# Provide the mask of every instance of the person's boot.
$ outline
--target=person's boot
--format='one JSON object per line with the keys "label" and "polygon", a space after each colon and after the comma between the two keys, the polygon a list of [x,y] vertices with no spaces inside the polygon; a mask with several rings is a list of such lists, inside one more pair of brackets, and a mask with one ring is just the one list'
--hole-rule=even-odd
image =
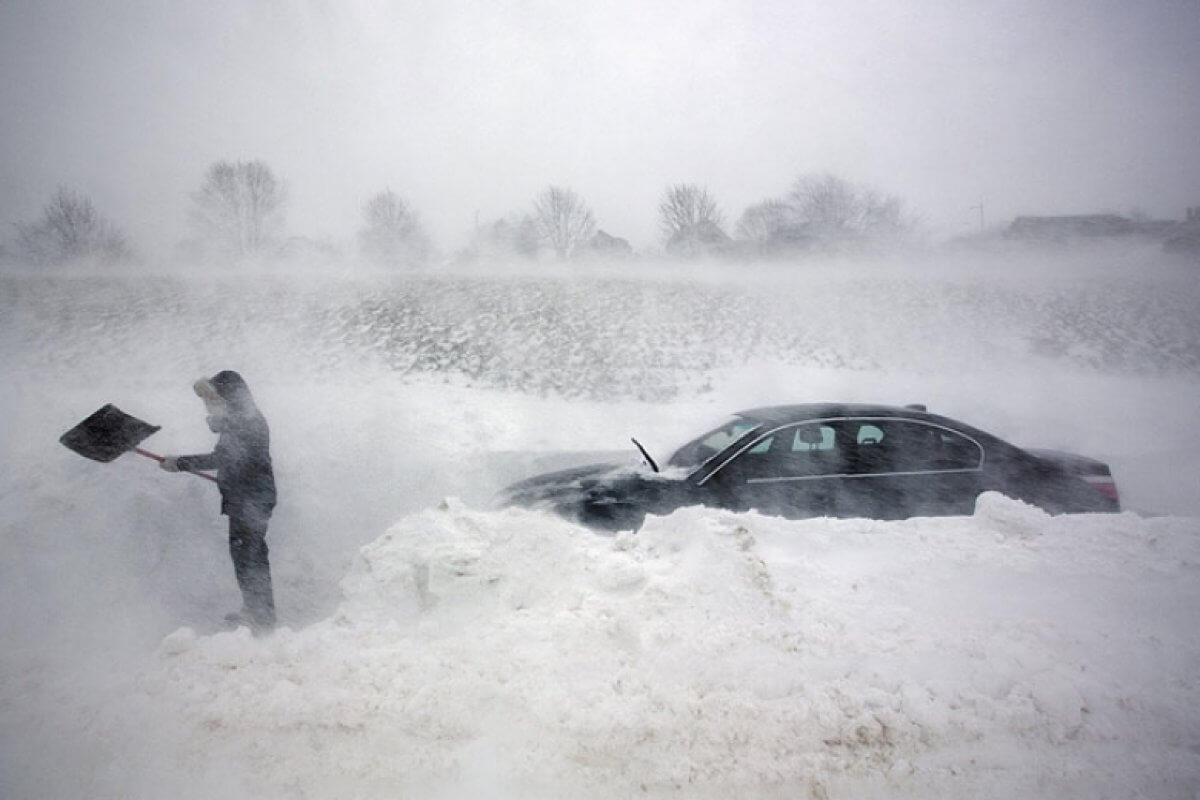
{"label": "person's boot", "polygon": [[252,633],[256,636],[264,635],[273,631],[276,624],[276,620],[273,608],[268,608],[261,610],[255,610],[248,613],[248,623]]}
{"label": "person's boot", "polygon": [[229,630],[235,630],[240,627],[248,627],[254,636],[261,636],[273,631],[276,623],[273,614],[254,615],[250,610],[244,608],[239,611],[226,614],[224,618]]}

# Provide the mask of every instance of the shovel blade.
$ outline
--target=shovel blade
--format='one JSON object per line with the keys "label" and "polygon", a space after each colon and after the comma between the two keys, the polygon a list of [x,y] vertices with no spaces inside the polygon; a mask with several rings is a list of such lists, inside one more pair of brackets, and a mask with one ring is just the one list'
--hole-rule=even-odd
{"label": "shovel blade", "polygon": [[70,450],[95,461],[107,463],[136,447],[140,442],[159,430],[160,426],[152,425],[123,412],[112,404],[107,404],[61,436],[59,441]]}

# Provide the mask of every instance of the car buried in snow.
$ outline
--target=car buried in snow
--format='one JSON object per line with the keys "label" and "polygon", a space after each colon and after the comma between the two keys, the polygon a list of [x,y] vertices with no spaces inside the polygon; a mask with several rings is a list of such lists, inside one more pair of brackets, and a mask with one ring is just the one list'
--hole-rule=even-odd
{"label": "car buried in snow", "polygon": [[637,530],[648,514],[664,515],[680,507],[697,505],[793,518],[829,516],[899,519],[917,516],[970,515],[980,493],[996,491],[1054,513],[1120,511],[1117,489],[1108,465],[1095,459],[1057,451],[1023,449],[959,421],[927,412],[921,405],[802,404],[743,410],[675,450],[661,470],[637,440],[633,440],[645,461],[644,468],[599,463],[538,475],[508,486],[501,494],[502,504],[545,509],[598,530]]}

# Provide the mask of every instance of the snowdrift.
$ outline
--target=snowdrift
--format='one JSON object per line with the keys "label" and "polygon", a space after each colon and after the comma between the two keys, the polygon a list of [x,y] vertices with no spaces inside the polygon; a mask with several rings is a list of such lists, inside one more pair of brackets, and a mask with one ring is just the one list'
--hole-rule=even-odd
{"label": "snowdrift", "polygon": [[1113,515],[1052,517],[1008,498],[985,494],[974,517],[881,522],[821,519],[797,522],[692,508],[649,521],[640,533],[601,538],[560,520],[525,511],[479,512],[454,503],[406,518],[361,551],[334,616],[308,628],[255,641],[245,630],[203,637],[183,628],[163,641],[157,665],[143,676],[147,691],[188,720],[197,752],[236,754],[247,796],[730,797],[1049,797],[1182,796],[1200,780],[1200,690],[1195,681],[1200,645],[1191,616],[1200,599],[1200,525],[1194,520]]}

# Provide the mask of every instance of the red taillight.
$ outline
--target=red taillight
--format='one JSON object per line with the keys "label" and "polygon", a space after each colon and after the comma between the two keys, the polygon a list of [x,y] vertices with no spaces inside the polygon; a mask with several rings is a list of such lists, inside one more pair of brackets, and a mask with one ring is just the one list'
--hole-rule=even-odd
{"label": "red taillight", "polygon": [[1119,497],[1117,488],[1114,480],[1109,476],[1090,476],[1086,478],[1087,482],[1108,499],[1115,504],[1119,504]]}

